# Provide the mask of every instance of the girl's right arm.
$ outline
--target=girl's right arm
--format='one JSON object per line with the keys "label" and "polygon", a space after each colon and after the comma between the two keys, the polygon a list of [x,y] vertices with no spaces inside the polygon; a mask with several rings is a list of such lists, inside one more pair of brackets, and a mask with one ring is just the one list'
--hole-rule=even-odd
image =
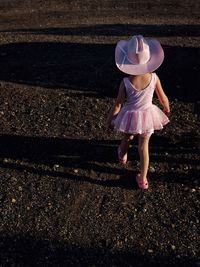
{"label": "girl's right arm", "polygon": [[163,111],[168,117],[170,114],[170,107],[168,98],[165,93],[163,89],[159,78],[157,78],[157,81],[155,90],[158,98],[160,102],[164,109],[163,110]]}
{"label": "girl's right arm", "polygon": [[118,114],[121,109],[122,106],[125,101],[125,88],[123,80],[120,84],[117,98],[113,106],[110,111],[106,122],[107,128],[107,129],[111,128],[111,123],[114,117]]}

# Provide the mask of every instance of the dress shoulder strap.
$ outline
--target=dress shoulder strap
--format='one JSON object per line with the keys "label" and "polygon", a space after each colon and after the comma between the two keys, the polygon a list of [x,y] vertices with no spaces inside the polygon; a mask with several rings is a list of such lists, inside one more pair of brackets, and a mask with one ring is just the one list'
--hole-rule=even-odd
{"label": "dress shoulder strap", "polygon": [[153,77],[153,80],[156,85],[157,81],[158,77],[156,73],[154,73],[156,72],[152,73]]}
{"label": "dress shoulder strap", "polygon": [[152,73],[151,88],[155,89],[158,77],[156,73],[154,73],[156,72]]}
{"label": "dress shoulder strap", "polygon": [[129,78],[125,77],[123,79],[124,84],[126,88],[128,87],[128,83],[127,79]]}
{"label": "dress shoulder strap", "polygon": [[128,78],[129,77],[125,77],[124,79],[123,77],[123,81],[125,86],[126,94],[128,94],[130,86],[130,82]]}

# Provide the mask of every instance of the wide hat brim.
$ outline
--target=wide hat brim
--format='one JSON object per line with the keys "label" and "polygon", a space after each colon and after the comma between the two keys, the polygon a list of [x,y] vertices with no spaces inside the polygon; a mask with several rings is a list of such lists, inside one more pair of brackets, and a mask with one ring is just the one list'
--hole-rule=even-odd
{"label": "wide hat brim", "polygon": [[150,58],[148,62],[144,64],[139,64],[137,65],[133,64],[128,60],[127,55],[127,47],[128,41],[122,40],[117,43],[117,45],[115,51],[115,62],[118,68],[118,69],[127,74],[134,75],[140,75],[151,72],[155,71],[162,63],[164,59],[164,52],[160,44],[157,40],[146,40],[149,46],[150,52]]}

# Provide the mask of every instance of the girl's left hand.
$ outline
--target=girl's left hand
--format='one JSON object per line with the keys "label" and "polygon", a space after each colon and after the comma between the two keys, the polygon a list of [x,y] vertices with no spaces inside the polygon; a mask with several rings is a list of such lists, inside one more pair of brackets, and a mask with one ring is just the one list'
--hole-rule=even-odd
{"label": "girl's left hand", "polygon": [[171,112],[164,109],[163,111],[167,117],[170,117],[171,116]]}

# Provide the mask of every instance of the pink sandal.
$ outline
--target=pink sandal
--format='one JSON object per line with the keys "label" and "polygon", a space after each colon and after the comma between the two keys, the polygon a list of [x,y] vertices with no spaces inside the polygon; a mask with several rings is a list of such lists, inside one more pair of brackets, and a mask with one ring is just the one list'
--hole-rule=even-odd
{"label": "pink sandal", "polygon": [[121,148],[119,145],[118,150],[118,159],[121,164],[125,165],[127,162],[127,153],[123,154],[125,153],[122,153]]}
{"label": "pink sandal", "polygon": [[136,177],[136,180],[138,185],[140,189],[148,189],[149,185],[147,178],[146,180],[141,180],[140,175],[139,173]]}

